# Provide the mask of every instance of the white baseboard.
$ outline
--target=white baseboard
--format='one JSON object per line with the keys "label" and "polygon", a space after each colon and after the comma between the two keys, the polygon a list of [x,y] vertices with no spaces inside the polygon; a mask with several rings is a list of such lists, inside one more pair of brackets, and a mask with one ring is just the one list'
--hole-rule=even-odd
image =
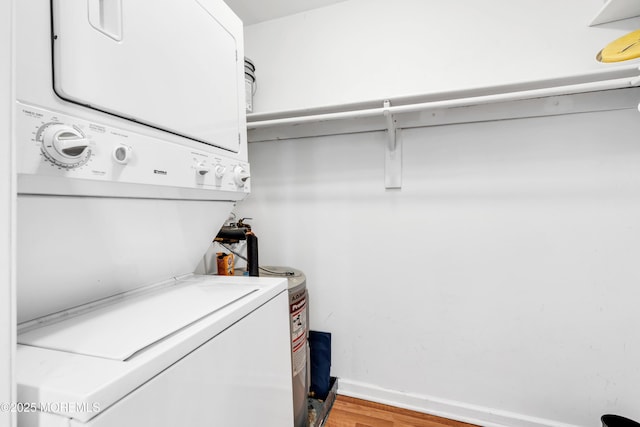
{"label": "white baseboard", "polygon": [[447,418],[486,427],[579,427],[579,426],[542,418],[538,418],[511,412],[455,401],[385,389],[369,384],[339,378],[339,385],[338,394],[362,399]]}

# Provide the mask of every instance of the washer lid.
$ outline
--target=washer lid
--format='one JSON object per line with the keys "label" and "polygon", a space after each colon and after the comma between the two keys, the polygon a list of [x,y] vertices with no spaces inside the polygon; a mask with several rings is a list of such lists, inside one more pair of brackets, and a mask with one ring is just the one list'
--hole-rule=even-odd
{"label": "washer lid", "polygon": [[65,320],[22,333],[18,337],[18,343],[33,346],[98,357],[123,361],[128,359],[140,351],[205,317],[257,291],[257,287],[222,284],[188,283],[163,288],[152,292],[145,292],[83,313]]}

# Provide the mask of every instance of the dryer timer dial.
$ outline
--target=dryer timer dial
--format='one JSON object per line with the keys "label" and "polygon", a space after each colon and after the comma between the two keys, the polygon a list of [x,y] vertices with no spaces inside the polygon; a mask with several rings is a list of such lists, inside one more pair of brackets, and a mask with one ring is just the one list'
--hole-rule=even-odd
{"label": "dryer timer dial", "polygon": [[70,169],[79,167],[85,164],[91,155],[91,151],[89,141],[83,133],[75,127],[59,123],[49,123],[42,126],[38,132],[38,138],[41,144],[41,151],[48,160],[54,164],[64,168]]}

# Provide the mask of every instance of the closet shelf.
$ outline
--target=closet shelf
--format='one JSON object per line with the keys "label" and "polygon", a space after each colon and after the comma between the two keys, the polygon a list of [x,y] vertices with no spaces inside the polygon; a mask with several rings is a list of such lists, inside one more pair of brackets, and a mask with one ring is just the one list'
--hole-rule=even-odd
{"label": "closet shelf", "polygon": [[266,114],[255,113],[247,115],[248,142],[270,141],[356,133],[385,131],[388,135],[385,147],[385,188],[398,190],[402,185],[402,133],[404,129],[442,125],[591,112],[637,108],[640,100],[640,71],[637,65],[618,67],[598,72],[558,79],[434,94],[422,96],[388,99],[375,102]]}
{"label": "closet shelf", "polygon": [[[568,77],[507,85],[445,92],[344,105],[270,113],[255,113],[247,115],[247,126],[250,142],[391,129],[389,115],[393,115],[395,128],[415,127],[525,117],[567,114],[581,112],[635,108],[640,100],[636,95],[632,95],[631,101],[616,91],[617,102],[606,94],[615,89],[634,88],[640,86],[640,71],[637,62],[633,65],[613,67],[605,70]],[[566,95],[583,95],[579,97],[573,96],[571,102],[566,101]]]}
{"label": "closet shelf", "polygon": [[640,3],[636,0],[608,0],[597,14],[590,24],[590,26],[598,25],[614,21],[640,16]]}

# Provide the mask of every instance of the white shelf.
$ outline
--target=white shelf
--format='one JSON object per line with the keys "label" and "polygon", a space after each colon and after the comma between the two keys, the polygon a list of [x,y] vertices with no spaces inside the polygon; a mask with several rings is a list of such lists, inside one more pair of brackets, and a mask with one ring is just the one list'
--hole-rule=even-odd
{"label": "white shelf", "polygon": [[608,0],[589,25],[591,26],[598,25],[614,21],[640,16],[640,1],[636,0]]}
{"label": "white shelf", "polygon": [[400,189],[402,185],[402,130],[406,129],[453,124],[570,114],[638,108],[640,97],[640,78],[637,64],[578,76],[506,86],[426,95],[412,99],[392,99],[373,104],[363,103],[355,109],[353,105],[315,110],[309,109],[276,113],[251,114],[247,116],[248,142],[270,141],[355,133],[385,131],[388,137],[385,149],[385,185],[387,189]]}
{"label": "white shelf", "polygon": [[[389,104],[384,104],[382,100],[350,105],[340,105],[315,109],[266,113],[255,113],[247,115],[247,126],[250,142],[296,138],[345,133],[400,129],[408,127],[431,126],[463,121],[470,122],[542,115],[553,115],[621,108],[607,103],[606,90],[640,87],[638,63],[599,70],[585,74],[532,82],[421,95],[408,98],[388,98]],[[583,99],[589,99],[587,105],[576,106],[574,101],[565,106],[560,98],[569,95],[573,95],[584,94]],[[406,117],[419,117],[419,123],[403,123]],[[624,108],[630,108],[627,101],[623,101]],[[524,106],[513,110],[514,106]],[[612,98],[614,104],[619,102]],[[456,119],[452,116],[461,116]]]}

